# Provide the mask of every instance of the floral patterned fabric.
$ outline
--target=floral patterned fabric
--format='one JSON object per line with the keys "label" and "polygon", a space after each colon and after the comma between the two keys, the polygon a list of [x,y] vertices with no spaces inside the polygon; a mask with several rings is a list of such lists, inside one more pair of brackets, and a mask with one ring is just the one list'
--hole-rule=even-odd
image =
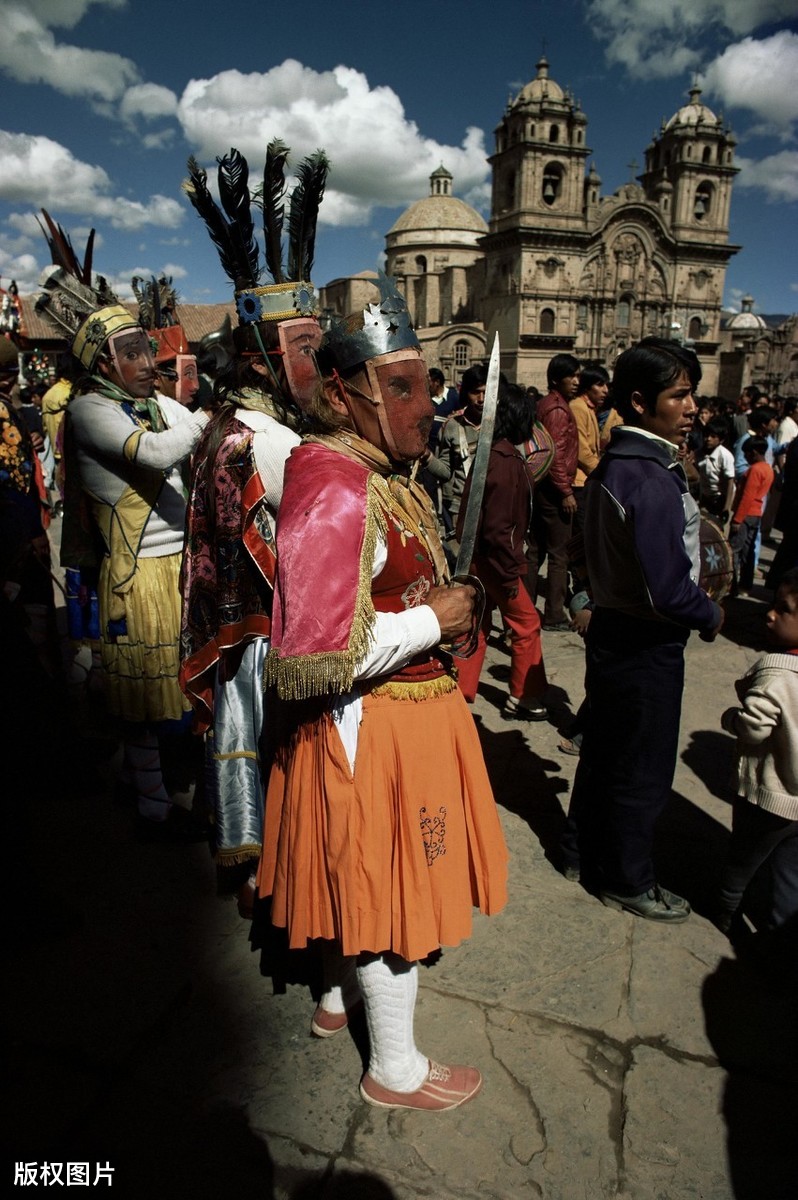
{"label": "floral patterned fabric", "polygon": [[215,458],[212,490],[207,489],[204,465],[208,436],[206,432],[197,449],[194,463],[201,465],[193,474],[187,518],[187,536],[182,573],[181,684],[195,711],[197,729],[204,732],[212,724],[215,669],[223,655],[257,637],[269,637],[276,550],[263,501],[264,489],[254,463],[252,445],[253,431],[233,417]]}

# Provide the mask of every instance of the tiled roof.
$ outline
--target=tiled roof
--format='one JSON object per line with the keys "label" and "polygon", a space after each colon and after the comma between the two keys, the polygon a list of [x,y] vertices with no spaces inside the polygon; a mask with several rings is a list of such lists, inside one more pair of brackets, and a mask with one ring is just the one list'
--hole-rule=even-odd
{"label": "tiled roof", "polygon": [[[178,304],[177,315],[190,343],[198,343],[204,335],[219,328],[229,313],[234,326],[238,323],[235,306],[232,302],[204,305],[188,304]],[[58,341],[65,343],[63,332],[46,315],[35,311],[35,296],[20,296],[21,316],[19,335],[28,342],[35,344]],[[137,306],[132,302],[122,302],[131,313],[137,312]]]}

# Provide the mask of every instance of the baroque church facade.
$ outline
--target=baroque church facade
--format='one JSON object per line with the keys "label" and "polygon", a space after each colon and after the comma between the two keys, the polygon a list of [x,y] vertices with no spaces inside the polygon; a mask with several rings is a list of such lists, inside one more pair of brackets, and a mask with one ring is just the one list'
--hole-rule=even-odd
{"label": "baroque church facade", "polygon": [[[688,102],[663,124],[646,150],[643,173],[610,196],[601,196],[601,179],[592,165],[588,170],[587,117],[578,103],[549,76],[549,63],[541,57],[535,78],[509,103],[495,132],[490,223],[452,193],[452,176],[442,166],[430,177],[430,195],[410,206],[386,235],[386,271],[400,281],[430,366],[438,363],[452,381],[472,362],[484,359],[496,331],[500,335],[503,371],[515,382],[545,388],[546,363],[557,352],[572,352],[585,364],[612,365],[619,352],[648,334],[681,338],[693,345],[704,367],[703,391],[710,395],[718,389],[722,341],[721,308],[727,262],[739,247],[729,244],[729,213],[733,178],[735,138],[723,121],[701,102],[699,87],[691,89]],[[345,296],[330,293],[325,302],[344,312]]]}

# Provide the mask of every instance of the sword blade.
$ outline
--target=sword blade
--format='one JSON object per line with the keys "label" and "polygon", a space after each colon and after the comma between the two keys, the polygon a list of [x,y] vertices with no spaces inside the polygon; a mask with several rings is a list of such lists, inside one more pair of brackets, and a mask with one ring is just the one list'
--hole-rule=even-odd
{"label": "sword blade", "polygon": [[469,574],[473,557],[493,436],[498,398],[500,367],[500,352],[499,337],[496,333],[489,363],[485,397],[476,452],[471,472],[470,490],[463,523],[462,534],[455,570],[456,575]]}

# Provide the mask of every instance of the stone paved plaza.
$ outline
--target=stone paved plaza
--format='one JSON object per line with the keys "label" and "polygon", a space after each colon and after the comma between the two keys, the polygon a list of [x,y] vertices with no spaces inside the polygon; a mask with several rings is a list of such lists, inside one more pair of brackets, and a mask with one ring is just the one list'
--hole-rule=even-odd
{"label": "stone paved plaza", "polygon": [[[769,943],[736,953],[706,917],[728,834],[732,741],[720,731],[719,713],[734,700],[733,683],[758,653],[765,593],[728,605],[727,632],[713,645],[690,639],[680,759],[658,846],[660,879],[692,901],[695,913],[685,924],[666,929],[608,909],[556,871],[556,846],[577,760],[559,752],[556,723],[524,726],[499,719],[509,660],[497,641],[489,650],[482,692],[474,709],[511,853],[510,904],[498,918],[477,918],[473,938],[422,970],[416,1025],[418,1045],[439,1060],[473,1062],[484,1071],[484,1091],[472,1104],[448,1114],[390,1113],[367,1107],[358,1097],[366,1031],[360,1023],[327,1042],[310,1038],[311,989],[298,982],[275,994],[233,903],[218,898],[206,846],[142,846],[132,836],[132,812],[114,797],[118,760],[100,710],[76,698],[83,736],[71,779],[33,811],[34,877],[15,902],[17,948],[4,987],[11,1098],[5,1125],[10,1180],[15,1162],[108,1162],[114,1169],[112,1194],[133,1197],[372,1200],[517,1198],[667,1200],[793,1200],[798,1193],[795,1123],[798,1034],[795,950]],[[557,711],[576,710],[582,695],[583,648],[576,634],[545,633],[544,650]]]}

